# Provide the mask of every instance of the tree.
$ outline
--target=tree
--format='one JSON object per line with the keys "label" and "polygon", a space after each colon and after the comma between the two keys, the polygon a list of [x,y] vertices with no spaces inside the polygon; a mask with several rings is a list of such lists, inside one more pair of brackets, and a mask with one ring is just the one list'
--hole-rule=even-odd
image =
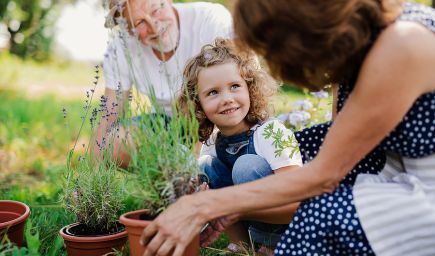
{"label": "tree", "polygon": [[29,58],[41,61],[49,59],[54,36],[54,26],[57,19],[64,4],[75,2],[79,0],[4,0],[0,2],[0,18],[7,27],[8,32],[10,36],[9,43],[9,52],[23,58]]}

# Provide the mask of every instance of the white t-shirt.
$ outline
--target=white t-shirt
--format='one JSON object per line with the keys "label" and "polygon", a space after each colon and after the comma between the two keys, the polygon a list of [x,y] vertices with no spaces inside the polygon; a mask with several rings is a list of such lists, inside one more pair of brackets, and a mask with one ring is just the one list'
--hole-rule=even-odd
{"label": "white t-shirt", "polygon": [[163,62],[158,59],[153,52],[151,47],[144,45],[136,38],[125,33],[118,32],[110,43],[106,52],[103,64],[106,87],[113,90],[121,89],[123,91],[128,91],[134,83],[138,90],[145,95],[150,95],[150,88],[154,88],[156,95],[157,103],[163,106],[169,115],[171,112],[171,103],[178,95],[182,85],[182,74],[185,66],[188,60],[200,52],[202,46],[213,42],[217,37],[228,38],[232,38],[232,19],[228,10],[223,6],[219,4],[200,2],[190,3],[174,4],[175,8],[178,12],[180,24],[180,39],[178,47],[174,55],[168,61]]}
{"label": "white t-shirt", "polygon": [[[297,151],[290,157],[293,148],[287,148],[283,150],[280,156],[275,157],[275,153],[276,149],[273,143],[273,138],[266,139],[263,134],[266,127],[271,123],[273,123],[274,132],[281,128],[283,135],[283,139],[287,139],[288,137],[293,135],[292,131],[285,127],[278,119],[272,119],[267,121],[260,125],[256,125],[251,128],[254,132],[253,136],[254,147],[257,154],[265,159],[269,164],[272,170],[275,170],[285,166],[293,165],[302,166],[302,159],[299,151]],[[215,131],[210,137],[207,142],[208,143],[203,144],[200,152],[200,156],[205,155],[209,155],[217,158],[215,143],[217,136],[217,131]],[[297,147],[298,145],[295,138],[295,142],[294,146]]]}

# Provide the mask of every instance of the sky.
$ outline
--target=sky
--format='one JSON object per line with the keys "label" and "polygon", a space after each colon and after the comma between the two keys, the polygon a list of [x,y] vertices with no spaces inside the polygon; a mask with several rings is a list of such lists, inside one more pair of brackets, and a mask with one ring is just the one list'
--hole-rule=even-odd
{"label": "sky", "polygon": [[108,38],[108,29],[104,28],[104,20],[105,12],[98,3],[102,0],[81,0],[73,5],[67,5],[62,11],[59,19],[56,25],[57,32],[55,38],[56,42],[62,50],[66,52],[68,56],[75,60],[86,61],[101,61],[103,57],[107,44]]}

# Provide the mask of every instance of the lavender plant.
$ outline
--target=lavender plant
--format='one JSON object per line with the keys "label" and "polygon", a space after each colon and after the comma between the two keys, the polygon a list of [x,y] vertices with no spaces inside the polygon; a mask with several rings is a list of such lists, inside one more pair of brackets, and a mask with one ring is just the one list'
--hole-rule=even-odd
{"label": "lavender plant", "polygon": [[[144,100],[139,97],[131,98],[129,103],[124,106],[124,116],[120,122],[126,132],[122,140],[130,158],[128,166],[128,191],[135,199],[131,208],[141,209],[146,208],[150,209],[151,215],[156,215],[163,210],[171,203],[175,202],[182,195],[192,193],[198,189],[198,168],[194,154],[194,146],[198,139],[198,124],[191,109],[188,114],[180,114],[179,108],[173,103],[172,108],[172,114],[168,114],[158,101],[150,77],[148,67],[134,67],[139,64],[132,61],[135,53],[131,52],[129,48],[125,47],[124,52],[129,70],[142,70],[138,80],[136,75],[130,75],[133,84],[147,88],[148,97]],[[129,31],[126,19],[123,15],[123,1],[118,1],[117,10],[121,15],[115,18],[109,16],[105,23],[118,24],[112,30],[112,36],[117,36],[122,42],[124,46],[128,45],[127,37],[132,34],[137,37],[137,31],[134,27]],[[167,81],[171,88],[178,88],[177,83],[182,83],[170,76],[164,60],[161,64],[161,79]],[[143,94],[133,87],[133,94],[138,95]],[[132,41],[140,48],[142,47],[139,40]],[[164,55],[162,46],[160,45],[160,55]],[[178,58],[177,53],[171,58]],[[179,67],[181,75],[183,67]]]}
{"label": "lavender plant", "polygon": [[[62,199],[65,209],[75,215],[78,222],[85,225],[89,231],[116,232],[117,228],[116,223],[122,208],[124,185],[123,183],[124,179],[122,173],[118,171],[119,164],[117,160],[112,159],[113,147],[113,140],[117,133],[111,133],[103,138],[102,142],[98,144],[101,152],[98,157],[93,156],[90,146],[93,142],[98,143],[93,136],[95,127],[98,125],[102,118],[107,118],[111,115],[117,115],[114,111],[115,106],[107,106],[107,101],[104,96],[101,97],[99,105],[94,107],[92,103],[99,77],[99,66],[95,66],[95,75],[94,88],[86,92],[85,104],[83,108],[84,112],[81,117],[81,124],[73,146],[69,151],[67,159],[64,191]],[[91,134],[88,143],[79,143],[83,130],[89,127]],[[64,107],[62,111],[66,121],[67,119],[67,111]]]}
{"label": "lavender plant", "polygon": [[162,107],[157,104],[154,94],[151,94],[150,99],[152,110],[150,113],[148,104],[141,102],[136,104],[142,114],[139,118],[133,118],[128,121],[135,124],[130,128],[128,136],[130,142],[129,151],[131,159],[129,165],[129,171],[132,175],[130,180],[132,189],[131,194],[138,199],[138,208],[145,208],[150,209],[150,215],[155,216],[180,197],[186,194],[190,194],[198,190],[199,182],[197,178],[199,169],[194,154],[194,150],[195,144],[198,140],[198,124],[194,116],[193,108],[186,113],[182,114],[177,106],[173,104],[172,111],[172,116],[168,117]]}

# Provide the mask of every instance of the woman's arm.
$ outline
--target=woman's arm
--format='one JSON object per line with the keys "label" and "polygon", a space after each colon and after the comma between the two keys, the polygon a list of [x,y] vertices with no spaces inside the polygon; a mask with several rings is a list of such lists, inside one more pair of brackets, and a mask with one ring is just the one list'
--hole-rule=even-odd
{"label": "woman's arm", "polygon": [[[299,206],[299,202],[295,202],[297,203],[292,203],[287,205],[275,207],[273,208],[254,211],[248,212],[244,214],[240,215],[239,219],[246,220],[259,221],[267,223],[276,224],[288,224],[292,219],[295,213]],[[298,168],[298,166],[292,165],[293,166],[288,166],[274,170],[275,175],[279,175],[287,171],[291,171]]]}
{"label": "woman's arm", "polygon": [[255,211],[246,213],[241,216],[240,219],[245,220],[257,221],[274,224],[289,224],[291,221],[295,213],[299,206],[299,202],[286,205],[272,208],[268,209],[260,210]]}
{"label": "woman's arm", "polygon": [[386,29],[379,38],[363,64],[355,89],[329,130],[318,156],[312,161],[300,168],[278,175],[274,175],[249,183],[222,189],[206,191],[194,195],[182,197],[176,204],[172,205],[144,230],[142,239],[147,248],[145,255],[152,255],[157,252],[161,255],[165,255],[175,248],[174,256],[180,256],[187,245],[199,231],[202,225],[211,219],[236,213],[242,213],[285,205],[327,192],[333,191],[348,171],[386,136],[400,121],[416,99],[423,93],[435,90],[435,72],[431,72],[435,64],[435,35],[418,24],[403,22],[397,22]]}

